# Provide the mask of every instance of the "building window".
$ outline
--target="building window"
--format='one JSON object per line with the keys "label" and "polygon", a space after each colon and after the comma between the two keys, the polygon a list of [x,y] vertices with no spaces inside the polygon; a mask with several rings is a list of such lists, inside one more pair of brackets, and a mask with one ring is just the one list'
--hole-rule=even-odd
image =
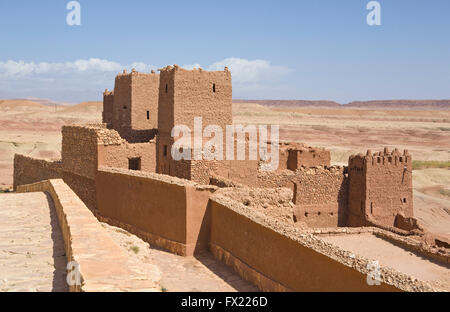
{"label": "building window", "polygon": [[164,157],[167,157],[167,145],[164,145],[163,152]]}
{"label": "building window", "polygon": [[126,110],[127,108],[127,106],[123,106],[123,109]]}
{"label": "building window", "polygon": [[403,198],[403,203],[406,203],[406,198]]}
{"label": "building window", "polygon": [[139,157],[137,158],[132,158],[128,159],[128,164],[129,170],[141,170],[141,158]]}
{"label": "building window", "polygon": [[168,84],[166,84],[165,87],[165,93],[168,93]]}
{"label": "building window", "polygon": [[150,118],[150,112],[149,111],[145,112],[147,113],[147,120],[151,119]]}
{"label": "building window", "polygon": [[214,82],[213,85],[213,92],[216,92],[216,86]]}

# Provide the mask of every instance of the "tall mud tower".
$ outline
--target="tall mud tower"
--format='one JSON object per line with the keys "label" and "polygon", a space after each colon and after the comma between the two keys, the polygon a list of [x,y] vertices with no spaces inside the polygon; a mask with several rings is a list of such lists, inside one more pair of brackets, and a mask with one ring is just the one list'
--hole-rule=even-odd
{"label": "tall mud tower", "polygon": [[171,131],[175,125],[183,125],[188,127],[192,132],[191,136],[194,137],[194,117],[201,117],[202,123],[202,130],[209,125],[218,125],[225,131],[227,125],[232,125],[232,89],[231,74],[226,67],[224,71],[205,71],[201,69],[186,70],[175,65],[160,69],[160,83],[159,92],[158,115],[157,158],[157,168],[159,173],[192,180],[196,180],[194,176],[195,168],[201,161],[189,160],[174,161],[171,156],[171,150],[174,140],[171,136]]}
{"label": "tall mud tower", "polygon": [[109,125],[108,127],[115,129],[122,133],[128,133],[132,131],[136,131],[156,129],[158,125],[157,122],[158,112],[157,114],[158,101],[159,75],[153,72],[149,74],[136,72],[134,69],[130,74],[125,72],[116,76],[115,83],[114,92],[105,91],[103,105],[104,105],[103,122]]}
{"label": "tall mud tower", "polygon": [[396,148],[391,154],[386,147],[383,152],[372,154],[369,149],[366,156],[361,154],[350,156],[349,161],[349,203],[348,226],[362,226],[369,225],[374,222],[390,226],[394,226],[396,217],[398,213],[402,213],[406,217],[413,217],[413,211],[412,168],[412,159],[407,150],[402,155]]}

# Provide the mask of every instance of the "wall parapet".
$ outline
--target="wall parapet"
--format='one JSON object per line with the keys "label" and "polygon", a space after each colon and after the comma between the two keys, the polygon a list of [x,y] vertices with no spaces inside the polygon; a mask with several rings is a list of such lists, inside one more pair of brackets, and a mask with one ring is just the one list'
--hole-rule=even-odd
{"label": "wall parapet", "polygon": [[158,291],[158,279],[157,274],[153,276],[153,280],[146,274],[134,268],[128,263],[129,259],[125,252],[112,240],[92,213],[69,187],[60,179],[42,181],[32,184],[19,186],[17,190],[19,193],[32,192],[47,192],[53,200],[64,240],[66,254],[68,261],[74,261],[78,263],[81,276],[81,285],[70,286],[70,291],[75,292],[116,291]]}
{"label": "wall parapet", "polygon": [[208,206],[210,194],[216,190],[216,186],[200,185],[190,181],[169,176],[146,172],[127,170],[116,168],[99,168],[96,177],[96,192],[99,218],[114,225],[124,228],[148,242],[180,255],[192,255],[198,251],[207,249],[209,234],[209,223]]}
{"label": "wall parapet", "polygon": [[211,231],[210,248],[214,255],[224,262],[230,265],[245,279],[256,284],[261,290],[270,291],[290,290],[299,291],[433,291],[432,287],[426,283],[418,280],[411,281],[409,276],[384,266],[380,266],[381,280],[381,286],[369,286],[366,281],[370,261],[351,252],[340,248],[321,239],[314,234],[294,227],[280,226],[275,220],[227,198],[214,193],[211,197]]}

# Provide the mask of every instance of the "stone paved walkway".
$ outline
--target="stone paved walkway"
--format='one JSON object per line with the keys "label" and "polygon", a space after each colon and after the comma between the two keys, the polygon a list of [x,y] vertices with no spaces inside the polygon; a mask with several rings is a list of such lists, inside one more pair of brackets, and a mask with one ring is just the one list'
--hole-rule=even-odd
{"label": "stone paved walkway", "polygon": [[0,194],[0,292],[9,291],[68,291],[65,275],[66,269],[66,260],[63,241],[52,200],[44,193],[26,193],[24,194]]}

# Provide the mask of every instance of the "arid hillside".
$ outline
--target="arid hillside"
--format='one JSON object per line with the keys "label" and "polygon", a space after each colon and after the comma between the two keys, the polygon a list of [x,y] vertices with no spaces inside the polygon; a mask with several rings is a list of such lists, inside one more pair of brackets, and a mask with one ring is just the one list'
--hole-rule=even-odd
{"label": "arid hillside", "polygon": [[375,109],[390,110],[450,110],[450,100],[391,100],[369,101],[355,101],[344,104],[340,104],[336,102],[323,100],[319,101],[293,100],[234,100],[235,103],[253,103],[266,106],[283,107],[328,107],[339,108],[337,107],[350,108]]}

